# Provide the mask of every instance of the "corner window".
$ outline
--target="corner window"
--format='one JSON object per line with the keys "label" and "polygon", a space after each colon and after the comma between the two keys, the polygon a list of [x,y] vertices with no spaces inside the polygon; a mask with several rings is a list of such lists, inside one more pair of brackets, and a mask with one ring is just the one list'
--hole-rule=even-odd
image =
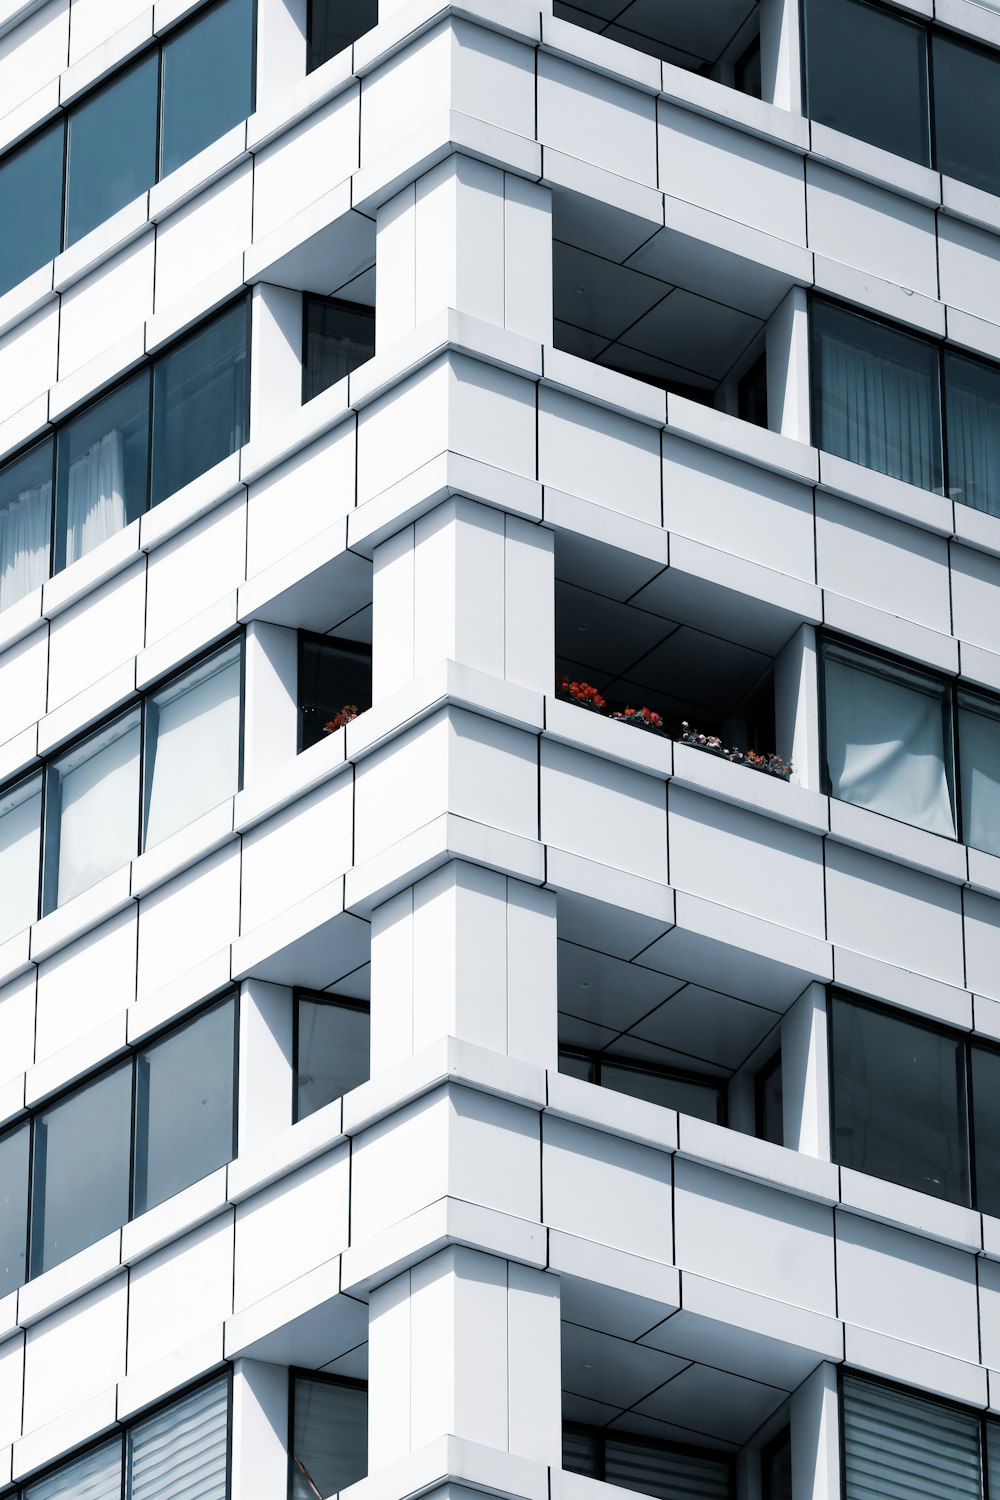
{"label": "corner window", "polygon": [[137,707],[97,732],[50,765],[47,774],[44,911],[49,912],[83,892],[126,863],[136,854],[140,755],[140,711]]}
{"label": "corner window", "polygon": [[158,56],[154,51],[82,102],[68,115],[66,245],[71,245],[145,191],[156,181],[156,159]]}
{"label": "corner window", "polygon": [[560,1049],[559,1071],[586,1081],[714,1123],[725,1124],[725,1090],[716,1080],[655,1065],[596,1053],[590,1054],[577,1049]]}
{"label": "corner window", "polygon": [[342,637],[299,634],[299,751],[305,750],[370,707],[372,700],[371,647],[363,642],[355,642]]}
{"label": "corner window", "polygon": [[948,493],[951,498],[974,509],[1000,516],[1000,369],[949,350],[944,354],[945,414],[948,445]]}
{"label": "corner window", "polygon": [[304,304],[303,402],[307,402],[349,374],[372,357],[375,351],[375,316],[374,309],[329,298],[306,296]]}
{"label": "corner window", "polygon": [[0,223],[6,227],[0,238],[0,296],[57,255],[61,249],[64,128],[61,122],[49,127],[0,161]]}
{"label": "corner window", "polygon": [[368,1393],[366,1384],[330,1377],[297,1375],[292,1377],[291,1436],[289,1447],[289,1491],[291,1500],[316,1500],[316,1496],[331,1496],[367,1475],[368,1411]]}
{"label": "corner window", "polygon": [[37,915],[38,905],[41,841],[42,777],[38,775],[26,779],[0,797],[0,944],[30,925]]}
{"label": "corner window", "polygon": [[307,72],[311,72],[336,55],[378,24],[378,0],[309,0],[307,27]]}
{"label": "corner window", "polygon": [[151,504],[156,505],[240,448],[246,440],[249,425],[247,364],[249,301],[245,298],[156,360],[153,370],[153,408]]}
{"label": "corner window", "polygon": [[163,48],[162,109],[160,176],[166,176],[248,116],[252,110],[253,0],[224,0],[200,14],[188,25],[168,37]]}
{"label": "corner window", "polygon": [[295,1120],[301,1120],[370,1078],[370,1009],[367,1003],[335,996],[300,996],[296,996],[294,1064],[295,1076]]}

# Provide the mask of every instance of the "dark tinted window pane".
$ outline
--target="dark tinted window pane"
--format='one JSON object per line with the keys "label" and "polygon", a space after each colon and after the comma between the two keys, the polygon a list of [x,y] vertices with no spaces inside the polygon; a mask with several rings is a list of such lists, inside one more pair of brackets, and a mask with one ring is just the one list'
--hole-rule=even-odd
{"label": "dark tinted window pane", "polygon": [[986,1049],[972,1048],[972,1100],[976,1187],[976,1206],[984,1213],[1000,1216],[1000,1054]]}
{"label": "dark tinted window pane", "polygon": [[370,1075],[370,1015],[367,1007],[362,1008],[344,1001],[299,998],[298,1002],[296,1070],[296,1119],[302,1119],[367,1080]]}
{"label": "dark tinted window pane", "polygon": [[734,76],[735,85],[738,91],[758,99],[762,99],[762,61],[760,37],[756,36],[735,64]]}
{"label": "dark tinted window pane", "polygon": [[837,999],[833,1003],[833,1071],[835,1158],[840,1164],[956,1203],[969,1204],[968,1151],[962,1046],[954,1038],[892,1016]]}
{"label": "dark tinted window pane", "polygon": [[51,1474],[31,1484],[24,1492],[24,1500],[119,1500],[121,1493],[122,1449],[121,1439],[116,1437],[78,1459],[62,1466]]}
{"label": "dark tinted window pane", "polygon": [[568,1076],[574,1077],[582,1081],[594,1082],[595,1068],[590,1058],[561,1050],[559,1054],[559,1071]]}
{"label": "dark tinted window pane", "polygon": [[763,1500],[793,1500],[791,1453],[791,1430],[787,1428],[767,1446],[762,1456],[762,1480]]}
{"label": "dark tinted window pane", "polygon": [[164,177],[246,118],[252,106],[253,5],[251,0],[225,0],[168,39],[163,50],[163,112],[160,141],[160,177]]}
{"label": "dark tinted window pane", "polygon": [[962,840],[974,847],[1000,855],[1000,704],[962,691],[958,698],[959,748],[962,806]]}
{"label": "dark tinted window pane", "polygon": [[61,122],[46,130],[29,143],[0,162],[0,225],[4,226],[0,238],[0,296],[58,254],[61,248],[62,190],[64,128]]}
{"label": "dark tinted window pane", "polygon": [[128,525],[145,511],[148,487],[149,373],[144,371],[64,426],[59,433],[57,455],[57,510],[54,571],[59,571]]}
{"label": "dark tinted window pane", "polygon": [[307,71],[312,71],[376,26],[378,19],[378,0],[309,0]]}
{"label": "dark tinted window pane", "polygon": [[49,575],[52,492],[52,442],[48,439],[0,470],[0,609],[5,609],[42,584]]}
{"label": "dark tinted window pane", "polygon": [[154,406],[153,429],[152,504],[156,504],[240,448],[246,440],[248,423],[246,354],[247,336],[247,305],[243,300],[219,318],[189,338],[156,362],[153,375]]}
{"label": "dark tinted window pane", "polygon": [[715,1086],[697,1080],[673,1077],[656,1072],[602,1060],[600,1079],[602,1086],[627,1094],[632,1097],[656,1103],[714,1123],[722,1123],[722,1103],[720,1090]]}
{"label": "dark tinted window pane", "polygon": [[39,876],[41,848],[41,776],[38,775],[17,785],[0,797],[0,944],[26,927],[38,916]]}
{"label": "dark tinted window pane", "polygon": [[563,1451],[562,1466],[566,1471],[587,1475],[594,1478],[600,1478],[600,1463],[599,1442],[595,1434],[564,1427],[563,1434]]}
{"label": "dark tinted window pane", "polygon": [[950,497],[964,504],[993,515],[1000,515],[1000,369],[948,352],[945,357],[945,390],[948,443],[948,492]]}
{"label": "dark tinted window pane", "polygon": [[31,1275],[36,1275],[63,1261],[128,1221],[132,1096],[132,1066],[128,1063],[39,1114],[34,1123],[31,1240]]}
{"label": "dark tinted window pane", "polygon": [[738,386],[738,414],[740,418],[766,428],[768,423],[766,355],[762,353],[740,380]]}
{"label": "dark tinted window pane", "polygon": [[986,1421],[986,1448],[987,1494],[994,1499],[1000,1494],[1000,1423],[993,1421]]}
{"label": "dark tinted window pane", "polygon": [[1000,155],[996,149],[1000,136],[1000,55],[970,46],[953,37],[938,33],[933,38],[934,117],[937,170],[994,194],[1000,193]]}
{"label": "dark tinted window pane", "polygon": [[937,346],[870,319],[817,300],[812,307],[814,444],[824,450],[874,470],[936,492],[942,491],[941,399]]}
{"label": "dark tinted window pane", "polygon": [[844,1476],[843,1493],[846,1500],[914,1500],[918,1497],[946,1497],[950,1500],[982,1500],[980,1420],[977,1414],[844,1374],[842,1407]]}
{"label": "dark tinted window pane", "polygon": [[28,1207],[28,1175],[30,1128],[26,1125],[0,1138],[0,1296],[4,1296],[26,1280],[25,1260]]}
{"label": "dark tinted window pane", "polygon": [[138,1054],[136,1093],[135,1213],[146,1211],[229,1161],[233,1155],[234,1049],[235,1004],[231,999]]}
{"label": "dark tinted window pane", "polygon": [[315,1495],[330,1496],[367,1475],[368,1391],[361,1387],[316,1379],[297,1378],[294,1385],[293,1402],[293,1438],[290,1459],[291,1481],[291,1500],[315,1500]]}
{"label": "dark tinted window pane", "polygon": [[784,1144],[783,1113],[783,1095],[780,1052],[756,1077],[756,1133],[758,1137],[779,1145]]}
{"label": "dark tinted window pane", "polygon": [[45,830],[44,910],[49,911],[80,894],[136,856],[138,836],[140,720],[138,707],[87,739],[49,767],[47,778]]}
{"label": "dark tinted window pane", "polygon": [[308,401],[372,357],[375,351],[375,318],[374,309],[309,297],[306,302],[306,328],[303,375],[303,401]]}
{"label": "dark tinted window pane", "polygon": [[372,680],[370,647],[332,638],[303,636],[301,640],[299,674],[300,738],[301,749],[307,749],[324,737],[327,725],[332,725],[343,710],[353,708],[362,712],[371,706]]}
{"label": "dark tinted window pane", "polygon": [[731,1491],[731,1469],[728,1463],[712,1456],[673,1451],[639,1441],[609,1437],[605,1441],[605,1482],[667,1500],[727,1500]]}
{"label": "dark tinted window pane", "polygon": [[161,176],[167,175],[252,113],[252,0],[224,0],[167,40],[163,50],[161,146]]}
{"label": "dark tinted window pane", "polygon": [[881,148],[924,164],[930,164],[926,33],[924,28],[857,0],[805,0],[806,37],[807,113],[815,120]]}
{"label": "dark tinted window pane", "polygon": [[66,243],[72,244],[146,190],[156,179],[156,120],[158,61],[155,52],[73,110],[69,115],[67,213]]}

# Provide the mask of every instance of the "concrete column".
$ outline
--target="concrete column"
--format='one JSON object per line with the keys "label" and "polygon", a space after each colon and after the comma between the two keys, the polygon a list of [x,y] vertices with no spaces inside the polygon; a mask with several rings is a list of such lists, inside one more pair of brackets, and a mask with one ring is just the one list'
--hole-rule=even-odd
{"label": "concrete column", "polygon": [[840,1500],[841,1495],[838,1392],[836,1367],[824,1362],[792,1395],[791,1410],[792,1483],[793,1500]]}
{"label": "concrete column", "polygon": [[451,1246],[372,1291],[369,1302],[369,1458],[371,1471],[394,1462],[446,1434],[558,1467],[561,1462],[560,1300],[556,1276],[468,1248]]}
{"label": "concrete column", "polygon": [[760,9],[761,59],[762,67],[762,93],[764,100],[793,113],[800,113],[802,103],[800,21],[798,0],[761,0]]}
{"label": "concrete column", "polygon": [[373,693],[375,702],[448,658],[539,692],[550,690],[554,668],[554,540],[551,532],[522,519],[464,498],[449,500],[375,549],[373,572]]}
{"label": "concrete column", "polygon": [[809,344],[807,301],[805,289],[794,287],[771,317],[765,331],[766,346],[768,401],[768,425],[771,430],[805,443],[810,441]]}
{"label": "concrete column", "polygon": [[776,736],[778,753],[793,764],[793,781],[812,790],[820,790],[822,785],[819,735],[818,666],[815,626],[803,625],[795,634],[776,659],[774,675]]}
{"label": "concrete column", "polygon": [[253,287],[251,303],[250,441],[264,432],[275,433],[302,405],[302,359],[303,317],[301,292],[263,284]]}
{"label": "concrete column", "polygon": [[556,894],[480,867],[453,860],[375,910],[371,928],[372,1077],[448,1034],[541,1066],[557,1067]]}
{"label": "concrete column", "polygon": [[251,622],[246,631],[245,662],[244,785],[248,787],[295,756],[298,742],[298,639],[296,630],[263,622]]}
{"label": "concrete column", "polygon": [[244,1155],[264,1146],[292,1124],[293,1058],[293,996],[290,988],[252,979],[242,983],[240,998],[238,1085],[238,1135],[240,1154]]}
{"label": "concrete column", "polygon": [[816,983],[809,985],[783,1018],[781,1028],[784,1144],[788,1147],[825,1161],[831,1161],[829,1060],[826,992],[823,985]]}

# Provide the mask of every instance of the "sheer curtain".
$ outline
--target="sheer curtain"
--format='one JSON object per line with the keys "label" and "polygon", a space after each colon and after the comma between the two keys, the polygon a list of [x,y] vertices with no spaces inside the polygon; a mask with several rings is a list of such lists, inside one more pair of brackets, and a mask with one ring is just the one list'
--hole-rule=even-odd
{"label": "sheer curtain", "polygon": [[937,489],[940,484],[937,432],[938,419],[937,402],[932,400],[926,376],[920,371],[872,349],[861,348],[828,332],[822,336],[822,424],[821,445],[827,450],[856,463],[926,489]]}
{"label": "sheer curtain", "polygon": [[1000,401],[952,377],[949,370],[947,393],[949,491],[953,498],[970,507],[1000,516]]}
{"label": "sheer curtain", "polygon": [[976,712],[962,703],[959,713],[959,752],[961,769],[963,840],[975,848],[1000,855],[1000,719],[992,715]]}
{"label": "sheer curtain", "polygon": [[96,442],[69,466],[66,529],[65,562],[67,566],[122,529],[126,523],[124,460],[124,445],[122,433],[115,428]]}
{"label": "sheer curtain", "polygon": [[238,791],[240,736],[240,657],[238,645],[226,651],[157,696],[147,726],[149,745],[147,756],[148,799],[144,848],[150,848]]}
{"label": "sheer curtain", "polygon": [[58,767],[59,787],[59,833],[56,905],[61,905],[112,872],[136,854],[139,786],[139,729],[138,712],[115,724],[77,751]]}
{"label": "sheer curtain", "polygon": [[956,832],[947,765],[942,692],[929,685],[877,670],[828,651],[825,659],[827,760],[832,796],[952,838]]}
{"label": "sheer curtain", "polygon": [[42,584],[48,576],[52,484],[50,479],[20,491],[11,503],[0,510],[0,610],[5,609]]}

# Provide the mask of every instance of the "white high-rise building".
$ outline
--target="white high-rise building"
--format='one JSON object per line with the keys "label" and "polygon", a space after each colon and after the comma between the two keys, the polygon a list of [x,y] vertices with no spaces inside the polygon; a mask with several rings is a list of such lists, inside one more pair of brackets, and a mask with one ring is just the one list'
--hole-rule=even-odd
{"label": "white high-rise building", "polygon": [[512,1500],[603,1500],[606,1484],[670,1500],[999,1500],[1000,1478],[1000,4],[914,0],[0,0],[0,1500]]}

